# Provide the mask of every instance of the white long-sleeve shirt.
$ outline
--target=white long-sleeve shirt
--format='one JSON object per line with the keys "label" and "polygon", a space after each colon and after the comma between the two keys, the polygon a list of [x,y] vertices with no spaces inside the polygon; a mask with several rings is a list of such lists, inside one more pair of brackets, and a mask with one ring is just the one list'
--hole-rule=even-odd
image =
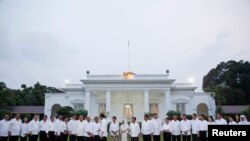
{"label": "white long-sleeve shirt", "polygon": [[199,131],[207,131],[208,129],[208,122],[205,120],[203,120],[199,122]]}
{"label": "white long-sleeve shirt", "polygon": [[199,130],[199,122],[201,122],[197,119],[192,119],[191,122],[191,126],[192,134],[198,134]]}
{"label": "white long-sleeve shirt", "polygon": [[69,130],[71,133],[72,134],[76,134],[76,131],[77,127],[76,129],[77,125],[77,121],[72,119],[73,120],[70,120],[68,124]]}
{"label": "white long-sleeve shirt", "polygon": [[91,136],[87,133],[89,132],[91,134],[93,134],[93,123],[91,122],[86,122],[85,126],[86,128],[85,127],[86,133],[86,137],[90,137]]}
{"label": "white long-sleeve shirt", "polygon": [[182,120],[180,124],[181,124],[181,130],[183,135],[185,135],[185,132],[187,132],[186,136],[187,135],[191,135],[191,131],[190,133],[191,128],[191,124],[190,120],[186,119],[187,120]]}
{"label": "white long-sleeve shirt", "polygon": [[41,120],[39,123],[39,131],[46,131],[48,127],[48,121]]}
{"label": "white long-sleeve shirt", "polygon": [[53,122],[51,121],[48,122],[48,127],[46,131],[46,133],[51,132],[49,131],[55,132],[55,126],[56,122],[54,120]]}
{"label": "white long-sleeve shirt", "polygon": [[101,134],[103,137],[107,137],[107,124],[106,119],[102,119],[101,122]]}
{"label": "white long-sleeve shirt", "polygon": [[38,121],[32,120],[31,120],[28,126],[29,128],[29,132],[33,133],[31,134],[34,135],[38,135],[39,131],[39,121],[37,120]]}
{"label": "white long-sleeve shirt", "polygon": [[129,128],[129,132],[132,138],[133,137],[139,137],[140,131],[140,127],[138,123],[137,122],[133,123],[131,121]]}
{"label": "white long-sleeve shirt", "polygon": [[237,122],[233,121],[231,122],[229,122],[228,125],[237,125]]}
{"label": "white long-sleeve shirt", "polygon": [[77,125],[76,132],[77,136],[85,136],[85,128],[86,120],[81,121],[79,120],[77,121]]}
{"label": "white long-sleeve shirt", "polygon": [[21,127],[21,123],[22,123],[20,119],[18,120],[14,118],[14,119],[11,120],[9,124],[9,131],[11,132],[11,136],[19,136],[20,135]]}
{"label": "white long-sleeve shirt", "polygon": [[154,117],[151,121],[152,127],[153,132],[152,130],[153,135],[160,135],[161,130],[162,126],[162,123],[160,119],[154,119]]}
{"label": "white long-sleeve shirt", "polygon": [[166,132],[171,132],[172,128],[171,130],[171,124],[170,121],[167,125],[167,123],[164,123],[161,129],[161,131]]}
{"label": "white long-sleeve shirt", "polygon": [[152,125],[150,120],[145,121],[144,119],[142,122],[141,133],[144,135],[150,135],[153,131]]}
{"label": "white long-sleeve shirt", "polygon": [[172,127],[171,131],[172,135],[180,135],[181,131],[180,125],[180,121],[178,120],[174,121],[176,120],[172,120],[171,123],[171,127]]}
{"label": "white long-sleeve shirt", "polygon": [[216,125],[227,125],[227,121],[225,119],[221,118],[222,119],[217,119],[215,122]]}
{"label": "white long-sleeve shirt", "polygon": [[101,124],[99,123],[93,122],[92,125],[92,131],[93,135],[95,135],[96,137],[96,135],[100,136],[101,128]]}
{"label": "white long-sleeve shirt", "polygon": [[109,131],[111,136],[115,136],[119,135],[119,126],[118,122],[115,123],[111,122],[110,125]]}
{"label": "white long-sleeve shirt", "polygon": [[28,123],[22,123],[21,126],[21,134],[20,132],[21,137],[25,137],[27,133],[28,135],[29,131]]}
{"label": "white long-sleeve shirt", "polygon": [[0,121],[0,137],[7,137],[8,136],[9,126],[10,121],[7,120],[7,121],[4,119]]}
{"label": "white long-sleeve shirt", "polygon": [[63,133],[64,131],[64,121],[60,120],[57,120],[55,124],[55,132],[57,136],[60,136],[62,131]]}

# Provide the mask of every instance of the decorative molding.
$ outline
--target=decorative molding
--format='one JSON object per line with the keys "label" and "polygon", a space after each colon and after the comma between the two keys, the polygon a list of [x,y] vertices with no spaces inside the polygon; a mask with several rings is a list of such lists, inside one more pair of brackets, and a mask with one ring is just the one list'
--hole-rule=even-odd
{"label": "decorative molding", "polygon": [[81,103],[85,103],[85,101],[81,99],[73,99],[75,100],[71,100],[70,103],[72,104]]}
{"label": "decorative molding", "polygon": [[179,103],[184,103],[185,104],[189,102],[189,101],[183,98],[177,98],[179,99],[172,100],[172,103],[176,104]]}

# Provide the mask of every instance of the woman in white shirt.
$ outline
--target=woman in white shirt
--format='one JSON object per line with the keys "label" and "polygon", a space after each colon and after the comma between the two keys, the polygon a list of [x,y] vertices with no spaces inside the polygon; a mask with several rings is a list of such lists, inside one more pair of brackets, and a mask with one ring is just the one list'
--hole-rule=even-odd
{"label": "woman in white shirt", "polygon": [[121,140],[122,141],[127,141],[127,137],[129,126],[126,119],[123,119],[122,125],[120,126]]}
{"label": "woman in white shirt", "polygon": [[169,118],[165,118],[165,122],[162,127],[162,129],[164,141],[171,141],[171,126],[169,120]]}
{"label": "woman in white shirt", "polygon": [[231,116],[229,116],[229,121],[228,125],[237,125],[237,122],[235,122],[234,118],[231,114]]}
{"label": "woman in white shirt", "polygon": [[23,123],[21,125],[21,141],[26,141],[27,139],[27,137],[29,133],[28,123],[28,119],[26,116],[23,120]]}
{"label": "woman in white shirt", "polygon": [[244,115],[240,115],[240,120],[239,125],[250,125],[250,122],[248,122],[246,116]]}
{"label": "woman in white shirt", "polygon": [[214,123],[215,125],[214,120],[212,116],[209,116],[208,119],[208,125],[214,125]]}

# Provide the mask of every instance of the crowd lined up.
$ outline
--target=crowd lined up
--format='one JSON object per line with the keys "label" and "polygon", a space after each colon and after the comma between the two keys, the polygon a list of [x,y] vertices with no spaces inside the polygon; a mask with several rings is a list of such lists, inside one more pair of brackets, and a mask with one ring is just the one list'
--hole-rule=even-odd
{"label": "crowd lined up", "polygon": [[179,140],[188,141],[207,141],[207,137],[208,125],[249,125],[249,123],[244,115],[240,115],[240,120],[237,124],[233,117],[229,117],[229,123],[224,119],[220,113],[217,114],[217,119],[214,121],[212,116],[209,116],[207,121],[202,113],[199,117],[194,113],[191,120],[188,120],[186,114],[182,114],[182,121],[178,120],[177,114],[172,117],[174,118],[166,118],[163,123],[159,118],[156,112],[150,120],[149,115],[144,115],[144,119],[141,123],[141,125],[136,121],[136,117],[132,117],[130,124],[124,119],[121,126],[114,115],[110,124],[107,123],[104,113],[98,117],[94,117],[92,121],[89,116],[86,117],[82,115],[76,118],[76,114],[69,118],[67,117],[63,118],[60,114],[57,119],[52,115],[49,120],[45,114],[40,122],[37,114],[33,118],[29,123],[27,116],[22,120],[20,119],[20,115],[16,114],[14,118],[9,121],[9,115],[5,114],[3,118],[0,122],[0,141],[20,141],[27,141],[28,138],[31,141],[38,141],[38,136],[41,141],[69,141],[92,141],[106,141],[109,133],[111,137],[112,141],[125,141],[129,140],[134,141],[139,141],[139,137],[142,135],[143,141],[151,141],[152,137],[154,141],[160,141],[160,135],[163,134],[164,141],[181,141]]}

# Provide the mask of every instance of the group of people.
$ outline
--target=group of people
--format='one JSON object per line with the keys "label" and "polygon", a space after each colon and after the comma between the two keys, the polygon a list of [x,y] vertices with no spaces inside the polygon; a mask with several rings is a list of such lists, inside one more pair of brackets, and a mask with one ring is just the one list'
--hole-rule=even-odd
{"label": "group of people", "polygon": [[60,114],[57,119],[53,116],[51,116],[49,121],[45,114],[40,122],[38,116],[39,115],[34,115],[33,119],[29,122],[27,117],[24,117],[23,122],[20,118],[20,114],[16,114],[14,118],[9,121],[9,115],[5,113],[3,120],[0,121],[0,141],[19,141],[19,136],[21,141],[27,141],[27,137],[31,141],[37,141],[39,136],[40,141],[67,141],[69,137],[69,141],[106,141],[109,133],[111,137],[112,141],[127,141],[128,139],[132,141],[138,141],[141,134],[144,141],[151,141],[152,137],[154,141],[160,141],[160,135],[163,134],[164,141],[180,141],[182,136],[182,141],[190,141],[192,138],[192,141],[207,141],[207,137],[208,125],[237,125],[235,124],[244,125],[250,124],[244,115],[240,115],[240,122],[238,123],[235,121],[233,117],[229,117],[229,123],[224,119],[220,113],[218,113],[216,121],[214,121],[212,116],[209,116],[207,121],[202,113],[198,118],[195,112],[192,116],[192,120],[188,120],[186,114],[182,114],[182,121],[178,120],[177,114],[172,117],[174,118],[166,118],[164,122],[159,119],[157,114],[155,113],[151,119],[150,119],[148,115],[144,115],[144,119],[141,123],[141,125],[136,121],[136,117],[132,117],[130,125],[125,118],[120,125],[115,116],[113,116],[108,129],[108,124],[104,114],[95,117],[93,122],[89,116],[86,117],[81,114],[77,119],[75,114],[70,119],[67,117],[63,118]]}

